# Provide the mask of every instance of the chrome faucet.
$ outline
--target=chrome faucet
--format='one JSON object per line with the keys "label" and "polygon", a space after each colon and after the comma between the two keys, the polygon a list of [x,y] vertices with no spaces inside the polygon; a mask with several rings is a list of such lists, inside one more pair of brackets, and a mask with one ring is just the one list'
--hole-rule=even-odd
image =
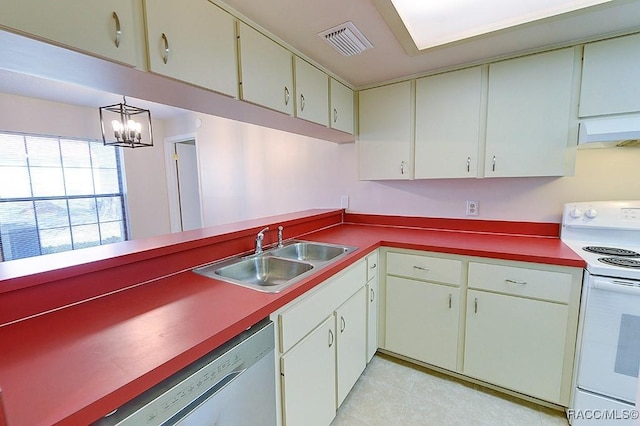
{"label": "chrome faucet", "polygon": [[256,241],[255,254],[259,254],[263,251],[262,247],[262,243],[264,238],[264,234],[269,228],[270,227],[266,227],[259,232],[258,233],[255,240]]}
{"label": "chrome faucet", "polygon": [[278,242],[277,246],[278,248],[282,248],[283,246],[283,226],[279,226],[278,229]]}

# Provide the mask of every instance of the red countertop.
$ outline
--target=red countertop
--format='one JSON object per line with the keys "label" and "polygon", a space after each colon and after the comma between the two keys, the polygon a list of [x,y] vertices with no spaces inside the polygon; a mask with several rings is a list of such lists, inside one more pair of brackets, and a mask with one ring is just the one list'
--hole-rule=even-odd
{"label": "red countertop", "polygon": [[[264,293],[214,280],[184,270],[121,289],[23,320],[8,323],[0,327],[0,425],[5,421],[8,426],[63,424],[85,424],[95,420],[197,359],[380,246],[403,248],[578,267],[583,268],[585,263],[556,237],[398,226],[364,224],[360,215],[351,217],[355,223],[339,223],[325,227],[327,218],[337,213],[313,212],[320,230],[301,233],[303,239],[344,244],[359,248],[343,259],[280,293],[274,294]],[[148,242],[143,254],[139,249],[133,256],[151,258],[164,249]],[[77,273],[86,273],[88,269],[102,270],[104,264],[89,266],[77,262]],[[282,222],[283,216],[273,220],[252,222],[252,226]],[[207,235],[209,245],[230,239]],[[298,226],[304,215],[288,218],[292,227]],[[38,271],[38,281],[45,281],[46,271]],[[70,278],[75,273],[70,265],[64,274]],[[200,245],[183,236],[183,244]],[[232,227],[231,234],[247,232]],[[132,259],[122,253],[122,263]],[[111,259],[107,268],[118,262]]]}

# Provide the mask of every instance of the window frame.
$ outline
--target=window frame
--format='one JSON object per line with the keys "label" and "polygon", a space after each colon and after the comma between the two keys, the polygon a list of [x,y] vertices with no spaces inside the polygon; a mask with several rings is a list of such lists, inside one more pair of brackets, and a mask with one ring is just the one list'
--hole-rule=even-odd
{"label": "window frame", "polygon": [[[129,218],[127,207],[127,202],[125,168],[122,148],[113,146],[114,151],[115,167],[99,167],[95,165],[96,158],[91,144],[99,144],[101,148],[106,146],[100,139],[48,135],[29,133],[5,131],[0,131],[0,138],[6,136],[20,136],[24,145],[25,164],[20,166],[26,168],[29,181],[30,196],[0,197],[0,204],[18,202],[30,203],[33,210],[33,217],[34,229],[37,235],[37,250],[39,254],[28,256],[12,257],[6,260],[5,253],[6,249],[4,239],[11,232],[3,232],[0,226],[0,262],[30,257],[35,257],[51,253],[71,251],[87,247],[109,244],[113,242],[126,241],[130,239]],[[59,168],[62,178],[64,195],[42,195],[34,196],[33,168],[42,167],[31,165],[29,159],[28,138],[50,140],[56,143],[60,164],[51,168]],[[38,203],[47,202],[59,202],[64,200],[66,211],[66,226],[46,228],[40,225],[38,217]],[[69,187],[66,169],[82,168],[90,170],[92,178],[91,185],[91,193],[69,195]],[[65,165],[65,157],[63,151],[63,141],[86,143],[88,151],[89,167],[82,167]],[[55,230],[67,229],[70,241],[70,248],[66,250],[47,251],[42,241],[42,231],[48,229]],[[93,200],[95,211],[95,222],[74,225],[73,213],[70,207],[70,202],[75,200]],[[117,184],[118,192],[98,192],[95,181],[96,174],[101,170],[114,169],[117,176]],[[118,215],[121,219],[115,220],[101,220],[100,199],[119,198]],[[84,241],[78,241],[79,237],[74,237],[74,227],[95,225],[97,232],[97,244],[93,244],[96,240],[88,242]],[[117,241],[106,241],[103,235],[102,226],[115,223],[120,227],[122,239]],[[2,149],[2,142],[0,142],[0,152]]]}

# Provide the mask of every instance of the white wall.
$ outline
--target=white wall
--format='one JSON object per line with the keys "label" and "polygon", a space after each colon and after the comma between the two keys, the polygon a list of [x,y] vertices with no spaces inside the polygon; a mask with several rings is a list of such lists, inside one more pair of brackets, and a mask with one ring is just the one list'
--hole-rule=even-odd
{"label": "white wall", "polygon": [[[436,217],[465,218],[466,199],[480,201],[479,219],[486,219],[549,222],[559,222],[563,203],[572,201],[640,199],[640,148],[625,148],[578,150],[575,176],[562,178],[464,179],[365,182],[357,179],[356,144],[341,145],[215,117],[193,114],[187,117],[165,124],[166,135],[196,133],[203,193],[204,224],[208,226],[309,208],[339,208],[341,194],[350,196],[349,211],[380,214]],[[202,120],[202,127],[196,128],[196,118]]]}
{"label": "white wall", "polygon": [[[177,120],[171,120],[164,124],[167,137],[195,133],[198,150],[204,225],[209,226],[313,208],[335,208],[340,206],[340,197],[345,187],[345,170],[356,167],[352,157],[343,155],[350,151],[349,147],[311,138],[217,117],[194,113]],[[199,118],[201,127],[195,126]]]}
{"label": "white wall", "polygon": [[[123,149],[125,169],[127,198],[131,239],[170,233],[166,177],[164,166],[163,135],[163,125],[161,121],[153,120],[155,147],[135,149]],[[0,93],[0,131],[4,131],[50,135],[67,137],[101,139],[98,109],[89,108]]]}

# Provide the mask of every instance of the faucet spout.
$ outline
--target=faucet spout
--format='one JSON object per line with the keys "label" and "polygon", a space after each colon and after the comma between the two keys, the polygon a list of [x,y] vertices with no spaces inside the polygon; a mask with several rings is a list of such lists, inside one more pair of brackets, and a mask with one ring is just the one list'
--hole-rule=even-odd
{"label": "faucet spout", "polygon": [[255,254],[259,254],[263,252],[262,243],[264,238],[264,234],[269,228],[270,227],[266,227],[260,231],[257,235],[255,240],[256,244],[255,249]]}

